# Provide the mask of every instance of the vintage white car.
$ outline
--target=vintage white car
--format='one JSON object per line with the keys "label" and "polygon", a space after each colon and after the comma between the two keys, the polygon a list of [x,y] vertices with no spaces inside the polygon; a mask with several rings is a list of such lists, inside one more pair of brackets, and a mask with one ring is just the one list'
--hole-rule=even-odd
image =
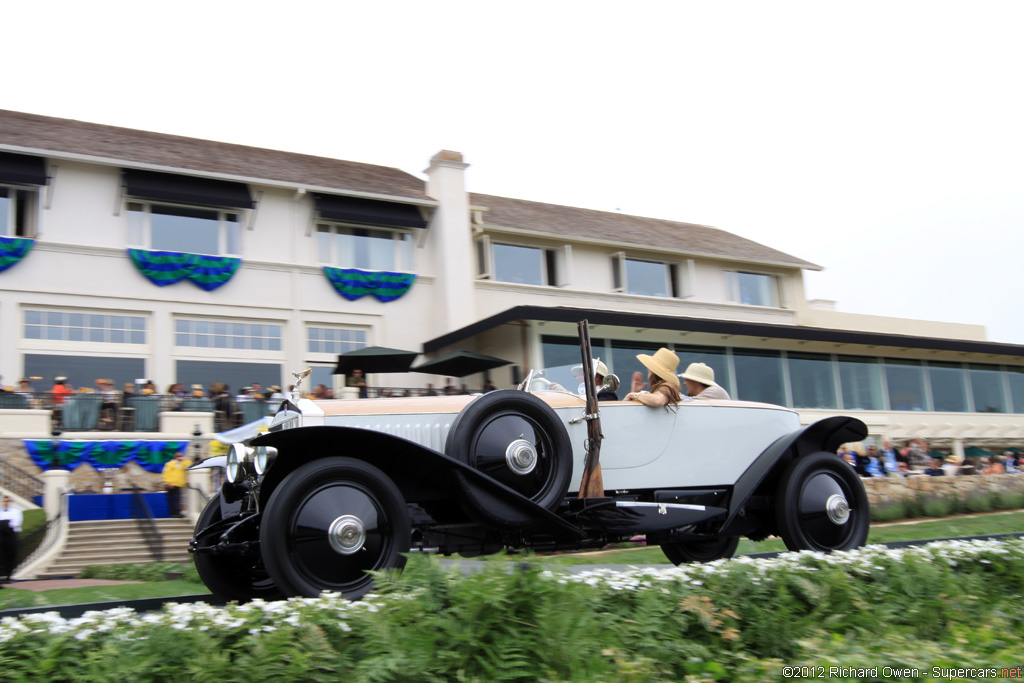
{"label": "vintage white car", "polygon": [[372,588],[370,571],[402,567],[410,550],[469,557],[506,549],[587,549],[642,536],[675,563],[731,557],[742,535],[757,540],[779,534],[790,549],[838,550],[859,547],[868,537],[869,511],[865,490],[851,467],[836,456],[838,445],[863,439],[868,431],[859,419],[835,416],[804,427],[795,412],[779,406],[739,401],[693,401],[681,403],[675,411],[622,401],[599,403],[603,497],[578,498],[588,439],[586,400],[532,371],[518,390],[498,390],[483,395],[315,401],[294,397],[282,403],[268,432],[232,448],[227,458],[225,484],[200,517],[190,546],[201,577],[212,592],[228,600],[319,594],[329,590],[355,598]]}

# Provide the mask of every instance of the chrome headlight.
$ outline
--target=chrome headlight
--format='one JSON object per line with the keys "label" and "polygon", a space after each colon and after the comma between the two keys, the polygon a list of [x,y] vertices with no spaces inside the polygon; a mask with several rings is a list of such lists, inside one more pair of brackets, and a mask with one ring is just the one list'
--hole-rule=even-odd
{"label": "chrome headlight", "polygon": [[257,475],[262,475],[276,459],[278,452],[275,447],[259,446],[254,449],[252,456],[252,466]]}
{"label": "chrome headlight", "polygon": [[242,443],[235,443],[231,445],[226,461],[225,475],[228,482],[233,483],[239,479],[242,473],[243,465],[247,456],[247,449]]}

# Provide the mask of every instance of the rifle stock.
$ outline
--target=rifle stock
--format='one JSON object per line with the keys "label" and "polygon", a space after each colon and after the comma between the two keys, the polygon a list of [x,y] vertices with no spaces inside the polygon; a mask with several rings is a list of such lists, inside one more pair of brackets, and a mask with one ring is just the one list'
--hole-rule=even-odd
{"label": "rifle stock", "polygon": [[588,320],[578,322],[586,398],[587,442],[587,452],[584,471],[579,491],[578,498],[605,497],[600,462],[600,449],[603,436],[601,432],[599,411],[591,351]]}

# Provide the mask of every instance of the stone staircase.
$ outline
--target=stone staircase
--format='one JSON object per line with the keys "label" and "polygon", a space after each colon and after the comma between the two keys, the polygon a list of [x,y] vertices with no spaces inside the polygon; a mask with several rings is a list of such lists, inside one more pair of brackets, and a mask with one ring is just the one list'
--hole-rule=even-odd
{"label": "stone staircase", "polygon": [[71,522],[67,542],[60,556],[45,570],[37,574],[36,578],[41,580],[61,577],[76,576],[85,566],[109,564],[139,564],[159,561],[188,564],[192,562],[188,546],[193,534],[193,523],[187,519],[154,519],[162,541],[162,557],[158,558],[151,551],[139,519]]}

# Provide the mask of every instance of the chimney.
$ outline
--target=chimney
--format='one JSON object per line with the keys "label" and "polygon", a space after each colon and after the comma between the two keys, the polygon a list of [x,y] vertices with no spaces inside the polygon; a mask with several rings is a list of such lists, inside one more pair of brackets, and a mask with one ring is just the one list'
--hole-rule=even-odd
{"label": "chimney", "polygon": [[443,308],[440,318],[444,327],[441,333],[450,332],[475,322],[477,318],[474,281],[476,276],[475,258],[470,221],[469,198],[465,186],[465,170],[469,165],[463,162],[463,155],[457,151],[442,150],[433,156],[427,171],[427,194],[439,203],[430,225],[428,237],[434,256],[434,271],[440,302]]}

